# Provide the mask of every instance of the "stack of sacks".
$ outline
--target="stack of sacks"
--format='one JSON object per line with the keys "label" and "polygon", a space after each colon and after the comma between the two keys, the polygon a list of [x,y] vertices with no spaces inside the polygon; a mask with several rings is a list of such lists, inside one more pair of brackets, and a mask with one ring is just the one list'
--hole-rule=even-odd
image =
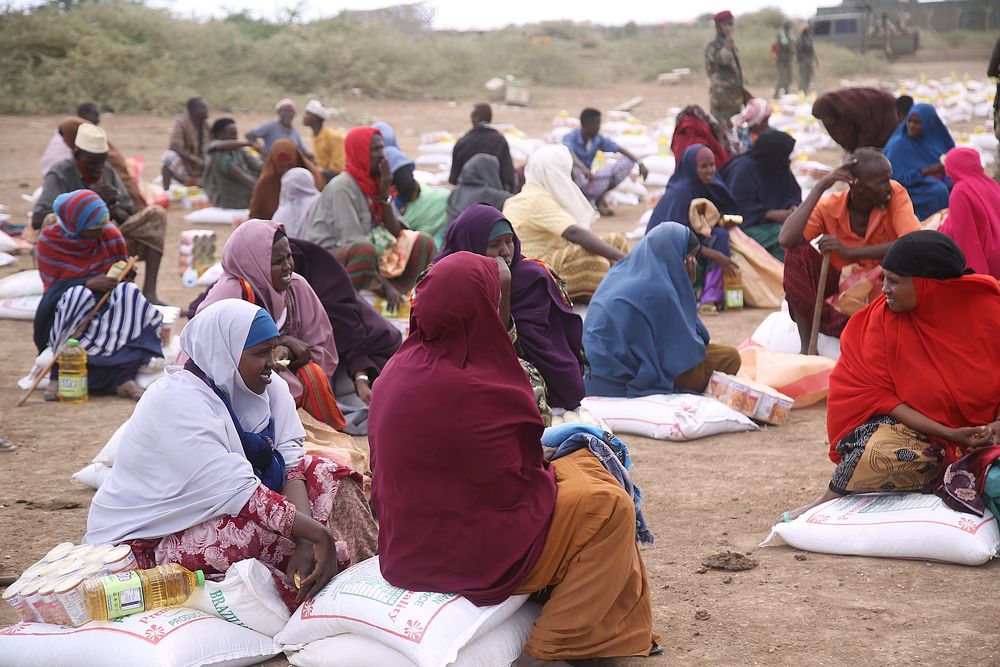
{"label": "stack of sacks", "polygon": [[511,157],[514,163],[523,162],[527,160],[528,156],[538,148],[544,145],[545,141],[531,138],[525,133],[512,124],[498,124],[493,127],[504,136],[508,143]]}
{"label": "stack of sacks", "polygon": [[303,603],[292,615],[285,628],[274,639],[284,647],[290,663],[299,667],[376,666],[444,667],[448,665],[480,666],[509,665],[520,655],[540,610],[539,604],[527,603],[527,595],[511,597],[499,605],[478,607],[458,595],[403,590],[382,579],[377,556],[342,571],[314,598]]}
{"label": "stack of sacks", "polygon": [[450,168],[452,152],[457,138],[451,133],[444,131],[437,131],[422,134],[417,156],[415,160],[416,167],[438,170],[446,170]]}
{"label": "stack of sacks", "polygon": [[0,280],[0,318],[26,320],[33,320],[44,291],[43,285],[38,270],[33,270],[17,272]]}

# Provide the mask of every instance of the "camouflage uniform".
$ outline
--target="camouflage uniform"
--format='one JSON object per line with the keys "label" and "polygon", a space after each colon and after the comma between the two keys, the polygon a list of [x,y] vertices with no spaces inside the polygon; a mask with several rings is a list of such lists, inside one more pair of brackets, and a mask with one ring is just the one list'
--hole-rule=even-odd
{"label": "camouflage uniform", "polygon": [[776,53],[777,80],[774,92],[774,97],[777,98],[782,90],[786,93],[790,92],[790,88],[792,80],[792,72],[793,44],[790,36],[784,29],[777,34],[776,41],[777,48]]}
{"label": "camouflage uniform", "polygon": [[724,37],[718,34],[705,48],[705,65],[710,81],[710,112],[728,132],[731,128],[731,117],[741,111],[744,103],[752,97],[744,87],[743,73],[736,48],[726,46]]}
{"label": "camouflage uniform", "polygon": [[801,92],[807,93],[810,87],[814,74],[815,54],[815,50],[812,36],[803,32],[796,44],[796,54],[798,62],[799,78],[799,88]]}

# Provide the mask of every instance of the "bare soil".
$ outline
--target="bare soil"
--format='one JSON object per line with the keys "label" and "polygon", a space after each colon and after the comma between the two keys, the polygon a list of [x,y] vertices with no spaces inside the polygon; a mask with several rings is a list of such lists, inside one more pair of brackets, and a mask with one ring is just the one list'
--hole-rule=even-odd
{"label": "bare soil", "polygon": [[[675,444],[627,436],[646,499],[645,512],[658,541],[644,555],[653,592],[656,626],[667,650],[656,662],[689,665],[937,665],[1000,665],[995,615],[1000,586],[996,562],[977,568],[935,563],[802,554],[787,547],[757,548],[776,516],[819,495],[833,469],[826,456],[825,404],[794,412],[787,425]],[[90,461],[110,435],[131,414],[133,403],[117,398],[94,398],[82,405],[44,403],[38,395],[22,408],[12,407],[21,394],[14,382],[29,369],[34,355],[30,322],[0,321],[0,433],[18,445],[17,452],[0,455],[0,575],[17,574],[57,542],[82,538],[92,491],[71,485],[69,475]],[[647,100],[635,113],[646,121],[663,116],[667,107],[707,102],[705,82],[699,77],[677,88],[624,82],[605,89],[554,89],[534,91],[530,109],[495,109],[495,122],[512,122],[533,136],[542,136],[559,109],[576,113],[585,105],[609,108],[638,94]],[[39,185],[38,160],[60,116],[0,117],[0,200],[19,218],[28,210],[19,197]],[[421,132],[443,129],[464,132],[472,100],[407,102],[348,99],[327,102],[346,107],[350,116],[387,119],[394,125],[405,150],[415,151]],[[154,175],[172,120],[166,116],[107,116],[103,122],[113,142],[126,154],[144,156],[149,179]],[[182,219],[183,211],[172,210],[159,289],[162,298],[185,306],[197,293],[182,286],[176,271],[178,233],[191,226]],[[983,72],[988,55],[935,63],[929,53],[893,66],[896,76],[913,76],[922,70],[930,76]],[[748,337],[768,312],[748,309],[705,319],[716,342],[736,344]],[[701,566],[710,556],[728,551],[751,556],[760,565],[745,572],[717,571]],[[597,231],[631,231],[643,209],[625,207],[595,225]],[[242,131],[269,116],[234,114]],[[0,268],[0,277],[31,265],[31,258],[21,258],[19,267]],[[16,621],[10,608],[0,608],[0,626]],[[834,164],[839,157],[833,150],[819,158]],[[754,88],[766,93],[771,82],[760,82]],[[647,664],[635,658],[615,664]],[[219,226],[220,242],[229,231]],[[819,81],[830,89],[837,81]]]}

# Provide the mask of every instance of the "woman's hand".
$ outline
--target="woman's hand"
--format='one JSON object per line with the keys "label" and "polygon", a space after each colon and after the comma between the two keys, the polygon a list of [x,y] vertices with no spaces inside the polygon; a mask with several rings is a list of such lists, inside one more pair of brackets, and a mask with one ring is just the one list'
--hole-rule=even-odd
{"label": "woman's hand", "polygon": [[118,282],[114,279],[102,274],[92,277],[85,282],[85,286],[92,292],[102,294],[110,291],[114,289]]}
{"label": "woman's hand", "polygon": [[933,176],[943,176],[945,173],[945,168],[943,164],[939,162],[925,166],[921,171],[924,175]]}
{"label": "woman's hand", "polygon": [[311,362],[312,358],[311,353],[311,347],[303,341],[291,336],[282,336],[278,342],[279,349],[281,347],[288,349],[288,358],[291,362],[289,366],[290,370],[296,370],[306,364]]}
{"label": "woman's hand", "polygon": [[[336,547],[332,537],[328,531],[324,531],[324,537],[316,542],[308,543],[311,548],[311,556],[314,564],[307,577],[303,578],[296,599],[297,603],[316,596],[338,572],[338,567]],[[300,570],[300,575],[304,574]]]}
{"label": "woman's hand", "polygon": [[[296,546],[286,569],[286,580],[292,588],[299,590],[303,583],[315,568],[315,564],[313,544],[310,540],[300,539],[296,541]],[[296,574],[298,574],[298,587],[296,584]]]}
{"label": "woman's hand", "polygon": [[366,376],[364,377],[359,377],[354,379],[355,388],[359,398],[367,405],[370,405],[371,399],[371,390],[370,383]]}
{"label": "woman's hand", "polygon": [[1000,420],[993,421],[984,428],[986,428],[985,437],[989,440],[989,444],[995,445],[1000,444]]}
{"label": "woman's hand", "polygon": [[978,426],[976,427],[962,427],[949,429],[946,439],[957,444],[967,448],[977,448],[991,444],[991,440],[987,435],[988,426]]}
{"label": "woman's hand", "polygon": [[693,286],[695,284],[697,277],[697,260],[694,254],[690,254],[684,257],[684,265]]}
{"label": "woman's hand", "polygon": [[389,195],[392,182],[393,174],[389,166],[389,163],[387,159],[383,158],[379,165],[379,175],[380,175],[377,194],[381,200],[385,200]]}
{"label": "woman's hand", "polygon": [[381,288],[382,296],[386,299],[391,312],[396,312],[403,298],[401,292],[392,286],[389,282],[384,280],[382,283]]}

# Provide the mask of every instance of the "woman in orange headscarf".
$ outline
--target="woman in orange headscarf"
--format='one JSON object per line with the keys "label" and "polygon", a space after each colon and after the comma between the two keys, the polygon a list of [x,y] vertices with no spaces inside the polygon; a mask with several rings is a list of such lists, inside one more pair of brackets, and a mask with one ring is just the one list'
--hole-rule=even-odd
{"label": "woman in orange headscarf", "polygon": [[316,187],[321,192],[327,183],[321,171],[312,161],[308,159],[292,141],[287,139],[278,139],[273,145],[252,193],[248,215],[250,219],[270,220],[278,207],[281,188],[281,176],[293,167],[305,168],[313,174]]}
{"label": "woman in orange headscarf", "polygon": [[993,276],[966,275],[966,258],[953,240],[940,232],[925,230],[904,235],[895,241],[881,263],[884,273],[882,296],[851,317],[841,337],[842,354],[831,375],[828,408],[829,457],[837,465],[827,491],[813,503],[783,515],[786,522],[821,503],[849,493],[900,491],[932,492],[940,485],[944,469],[970,451],[1000,442],[1000,354],[1000,287]]}

